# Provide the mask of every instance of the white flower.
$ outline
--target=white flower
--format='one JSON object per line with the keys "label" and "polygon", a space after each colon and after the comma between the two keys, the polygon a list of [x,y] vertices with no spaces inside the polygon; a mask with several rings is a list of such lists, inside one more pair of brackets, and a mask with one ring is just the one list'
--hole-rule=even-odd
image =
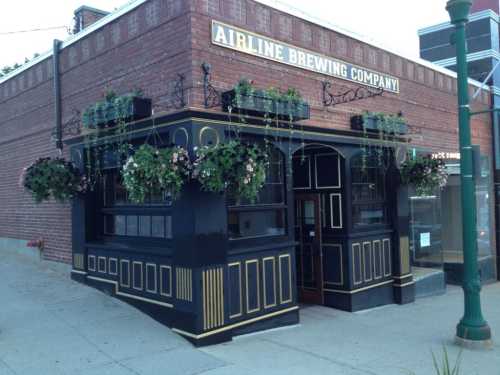
{"label": "white flower", "polygon": [[243,182],[245,183],[243,184],[248,184],[250,182],[248,178],[245,178]]}

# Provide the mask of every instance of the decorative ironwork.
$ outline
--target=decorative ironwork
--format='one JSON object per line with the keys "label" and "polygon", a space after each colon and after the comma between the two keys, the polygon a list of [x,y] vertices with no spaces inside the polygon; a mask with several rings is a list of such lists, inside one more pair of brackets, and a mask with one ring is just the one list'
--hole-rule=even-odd
{"label": "decorative ironwork", "polygon": [[185,91],[186,93],[185,80],[186,79],[184,74],[177,74],[177,79],[175,83],[171,97],[165,103],[155,104],[154,106],[154,110],[160,110],[181,109],[186,106]]}
{"label": "decorative ironwork", "polygon": [[209,63],[203,62],[201,66],[204,76],[203,84],[204,94],[204,102],[205,108],[212,108],[221,105],[221,96],[220,94],[211,83],[211,67]]}
{"label": "decorative ironwork", "polygon": [[323,94],[323,106],[334,106],[339,104],[343,104],[355,101],[369,98],[379,96],[383,94],[384,90],[383,88],[370,88],[361,86],[355,89],[350,89],[342,93],[333,93],[329,91],[332,85],[327,81],[322,82]]}
{"label": "decorative ironwork", "polygon": [[[73,109],[73,114],[71,118],[66,122],[62,124],[62,137],[76,136],[81,134],[81,113],[78,109]],[[54,142],[56,141],[57,132],[54,128],[51,135]]]}
{"label": "decorative ironwork", "polygon": [[186,106],[185,93],[185,88],[184,84],[185,80],[185,75],[183,74],[178,74],[178,78],[175,84],[173,94],[175,99],[174,102],[174,107],[178,109],[180,109]]}

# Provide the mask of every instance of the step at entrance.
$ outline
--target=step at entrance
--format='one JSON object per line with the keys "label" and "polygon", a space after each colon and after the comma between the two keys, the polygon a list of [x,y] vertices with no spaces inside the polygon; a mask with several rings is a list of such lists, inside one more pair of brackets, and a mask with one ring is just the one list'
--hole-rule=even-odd
{"label": "step at entrance", "polygon": [[430,268],[417,267],[413,267],[413,275],[415,283],[416,298],[435,295],[444,294],[446,291],[446,279],[445,274],[442,270]]}

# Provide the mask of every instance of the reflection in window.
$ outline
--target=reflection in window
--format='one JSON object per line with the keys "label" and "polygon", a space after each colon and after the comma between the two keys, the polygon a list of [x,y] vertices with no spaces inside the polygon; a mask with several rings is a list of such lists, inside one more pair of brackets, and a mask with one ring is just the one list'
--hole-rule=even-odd
{"label": "reflection in window", "polygon": [[284,204],[284,167],[283,156],[278,150],[272,149],[270,153],[269,166],[267,170],[265,183],[258,195],[254,204],[247,200],[243,199],[239,202],[233,197],[228,197],[228,206],[244,206],[264,204]]}
{"label": "reflection in window", "polygon": [[352,194],[352,213],[354,226],[360,226],[378,224],[383,224],[387,222],[387,207],[385,191],[385,175],[382,168],[379,164],[379,155],[374,151],[370,151],[365,155],[360,154],[354,157],[351,163],[351,168],[352,184],[351,188]]}
{"label": "reflection in window", "polygon": [[285,194],[285,176],[283,156],[279,150],[273,148],[270,151],[270,163],[267,171],[265,184],[259,193],[255,202],[253,203],[247,200],[238,201],[233,197],[228,196],[227,203],[229,207],[228,220],[228,228],[230,239],[236,239],[266,236],[277,236],[286,234],[286,217]]}
{"label": "reflection in window", "polygon": [[250,211],[230,212],[228,217],[229,229],[229,235],[231,239],[236,239],[236,238],[285,235],[285,210],[267,210],[265,211]]}

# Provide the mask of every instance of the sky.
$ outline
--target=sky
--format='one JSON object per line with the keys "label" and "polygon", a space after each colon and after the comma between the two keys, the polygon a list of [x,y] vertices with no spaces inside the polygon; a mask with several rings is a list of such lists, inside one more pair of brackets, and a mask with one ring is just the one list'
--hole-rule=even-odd
{"label": "sky", "polygon": [[[271,5],[275,2],[285,3],[310,15],[328,22],[336,26],[375,41],[389,49],[406,57],[417,58],[419,51],[417,29],[450,20],[445,10],[446,0],[288,0],[258,0]],[[124,4],[127,0],[62,0],[48,2],[39,0],[3,1],[0,14],[0,67],[24,61],[25,57],[31,58],[35,52],[42,53],[51,49],[53,38],[65,40],[68,36],[66,28],[71,28],[73,23],[73,11],[83,4],[104,10],[111,11]],[[62,28],[46,31],[22,33],[11,33],[19,31],[61,26]]]}

